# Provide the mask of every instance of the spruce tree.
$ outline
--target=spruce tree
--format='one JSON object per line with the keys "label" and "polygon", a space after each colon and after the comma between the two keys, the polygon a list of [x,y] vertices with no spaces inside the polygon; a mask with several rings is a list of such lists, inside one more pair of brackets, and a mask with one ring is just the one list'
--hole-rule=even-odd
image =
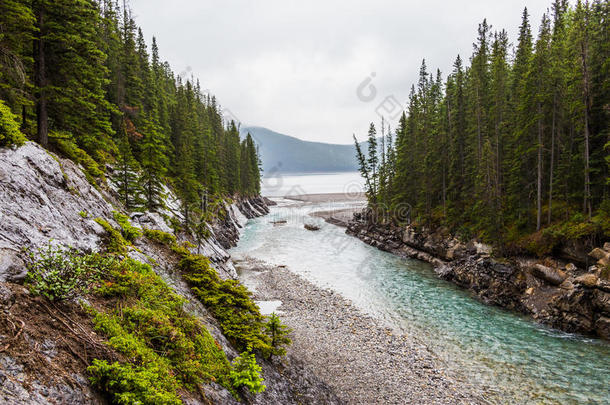
{"label": "spruce tree", "polygon": [[112,107],[105,97],[105,88],[107,81],[106,56],[101,49],[97,29],[101,24],[100,12],[96,3],[89,0],[64,0],[56,1],[38,0],[33,2],[33,9],[37,19],[36,27],[37,31],[34,54],[37,95],[38,139],[41,144],[47,145],[49,129],[57,131],[65,131],[73,134],[78,145],[99,161],[104,161],[114,149],[110,137],[113,133],[110,122],[110,114]]}
{"label": "spruce tree", "polygon": [[140,184],[143,189],[146,202],[146,207],[150,210],[155,210],[161,207],[164,195],[163,189],[168,162],[161,133],[159,131],[159,127],[154,118],[154,114],[150,114],[144,121],[143,132],[144,132],[141,147],[141,166],[142,170],[140,178]]}
{"label": "spruce tree", "polygon": [[0,5],[0,99],[5,101],[14,112],[21,113],[22,129],[26,126],[27,110],[32,104],[32,81],[30,76],[33,59],[31,53],[31,45],[34,35],[35,17],[30,3],[18,0],[3,0]]}
{"label": "spruce tree", "polygon": [[142,195],[143,191],[139,182],[139,165],[132,154],[130,144],[125,130],[123,129],[121,137],[118,142],[118,152],[112,178],[118,192],[120,201],[122,202],[127,210],[136,210],[142,206],[144,202]]}
{"label": "spruce tree", "polygon": [[288,336],[292,331],[280,322],[280,318],[273,312],[265,325],[265,332],[270,338],[270,345],[271,349],[268,355],[269,359],[273,356],[282,356],[286,354],[285,346],[291,345],[291,340]]}

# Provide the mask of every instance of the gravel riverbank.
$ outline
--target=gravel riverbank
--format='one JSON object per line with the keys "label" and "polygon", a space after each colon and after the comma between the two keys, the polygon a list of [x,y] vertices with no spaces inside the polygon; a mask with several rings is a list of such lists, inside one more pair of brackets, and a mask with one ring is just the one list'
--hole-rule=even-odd
{"label": "gravel riverbank", "polygon": [[278,308],[283,322],[293,330],[292,337],[293,343],[289,350],[290,355],[301,360],[315,371],[321,379],[331,386],[343,402],[349,404],[479,404],[485,402],[464,385],[445,373],[441,362],[425,347],[407,336],[396,335],[391,329],[383,327],[378,321],[362,313],[347,300],[335,292],[319,288],[283,267],[274,267],[250,260],[238,262],[242,279],[255,293],[255,299],[263,301],[279,300],[283,304]]}

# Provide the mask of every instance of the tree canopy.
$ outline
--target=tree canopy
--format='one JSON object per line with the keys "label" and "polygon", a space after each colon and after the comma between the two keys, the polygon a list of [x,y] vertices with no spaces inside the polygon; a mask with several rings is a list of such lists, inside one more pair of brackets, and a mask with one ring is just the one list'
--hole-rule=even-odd
{"label": "tree canopy", "polygon": [[16,123],[18,130],[44,146],[73,158],[80,163],[86,162],[92,176],[104,176],[100,169],[107,164],[115,168],[111,178],[118,188],[121,199],[131,210],[143,206],[154,210],[161,203],[163,186],[169,183],[187,204],[193,204],[202,190],[211,195],[254,195],[260,192],[259,156],[251,137],[241,140],[237,123],[225,119],[216,98],[202,90],[198,79],[176,75],[167,63],[161,60],[157,43],[154,36],[148,46],[127,5],[116,0],[6,0],[0,6],[0,106],[9,106],[4,118]]}
{"label": "tree canopy", "polygon": [[[382,168],[376,168],[361,155],[361,167],[368,186],[371,207],[390,214],[400,206],[408,205],[413,208],[413,218],[420,223],[446,227],[455,233],[495,243],[505,249],[529,250],[538,253],[551,253],[555,242],[565,239],[587,238],[598,243],[610,236],[610,71],[610,2],[606,0],[578,1],[571,7],[566,0],[554,0],[550,13],[543,16],[537,36],[532,35],[527,8],[523,12],[517,43],[512,47],[504,30],[493,30],[486,20],[479,25],[469,67],[458,54],[449,76],[443,81],[439,72],[430,72],[424,60],[416,86],[412,87],[407,107],[394,134],[395,146],[385,150],[376,149],[374,153],[381,156]],[[390,190],[385,192],[375,184],[387,184]],[[368,134],[375,133],[372,123]]]}

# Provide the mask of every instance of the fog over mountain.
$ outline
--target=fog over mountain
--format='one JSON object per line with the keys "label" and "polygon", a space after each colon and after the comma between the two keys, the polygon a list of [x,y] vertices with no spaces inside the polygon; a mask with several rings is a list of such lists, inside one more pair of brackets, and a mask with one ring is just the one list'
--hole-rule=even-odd
{"label": "fog over mountain", "polygon": [[241,134],[244,138],[249,131],[258,146],[263,165],[264,175],[271,175],[275,173],[312,173],[357,171],[358,167],[354,145],[344,145],[305,141],[291,136],[275,132],[263,127],[252,126],[241,128]]}

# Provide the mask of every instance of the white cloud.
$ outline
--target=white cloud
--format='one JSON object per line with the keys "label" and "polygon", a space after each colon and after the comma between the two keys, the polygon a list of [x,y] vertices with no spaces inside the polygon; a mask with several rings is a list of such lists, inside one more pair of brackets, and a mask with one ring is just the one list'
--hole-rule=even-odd
{"label": "white cloud", "polygon": [[[246,124],[262,126],[307,140],[349,144],[353,131],[363,137],[369,122],[379,120],[374,109],[387,96],[394,96],[404,104],[412,83],[416,81],[421,60],[426,58],[429,69],[440,68],[445,75],[459,52],[465,59],[469,59],[478,23],[485,17],[495,28],[508,30],[511,40],[515,41],[523,7],[528,6],[535,28],[551,0],[488,1],[482,0],[460,1],[362,1],[312,0],[308,1],[268,0],[252,1],[244,0],[208,1],[186,0],[169,2],[165,0],[131,0],[134,15],[148,37],[157,36],[162,57],[170,62],[176,72],[185,71],[189,66],[205,87],[216,94],[221,104],[230,110]],[[356,97],[356,87],[373,72],[377,73],[372,82],[377,90],[377,99],[366,104]]]}

